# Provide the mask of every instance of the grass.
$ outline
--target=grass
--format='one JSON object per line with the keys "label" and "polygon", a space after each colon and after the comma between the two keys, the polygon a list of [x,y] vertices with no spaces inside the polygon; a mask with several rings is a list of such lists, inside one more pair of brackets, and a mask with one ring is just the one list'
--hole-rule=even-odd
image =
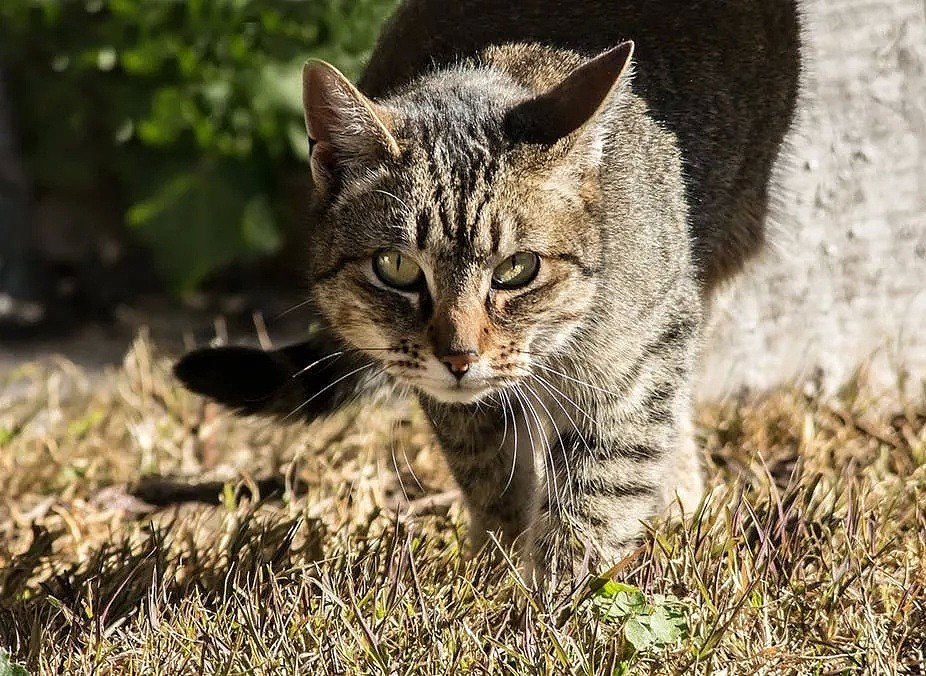
{"label": "grass", "polygon": [[145,674],[408,673],[924,673],[926,664],[926,410],[912,405],[876,406],[856,389],[827,401],[787,388],[755,400],[702,409],[698,418],[712,490],[699,522],[654,524],[644,544],[609,583],[599,580],[558,609],[547,606],[526,591],[509,559],[499,551],[464,557],[465,518],[432,440],[414,408],[352,410],[308,426],[283,427],[260,420],[240,420],[180,390],[146,340],[139,339],[119,369],[96,381],[67,363],[27,364],[8,377],[0,397],[0,674],[18,662],[31,673]]}

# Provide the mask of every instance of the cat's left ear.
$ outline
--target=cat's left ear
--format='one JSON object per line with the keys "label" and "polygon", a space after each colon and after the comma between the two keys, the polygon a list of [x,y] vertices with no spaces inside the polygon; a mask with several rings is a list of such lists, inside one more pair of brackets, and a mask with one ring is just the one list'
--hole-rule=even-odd
{"label": "cat's left ear", "polygon": [[634,50],[634,42],[626,41],[577,67],[556,85],[544,92],[517,105],[508,112],[505,122],[508,137],[516,142],[545,145],[552,145],[592,122],[628,67]]}
{"label": "cat's left ear", "polygon": [[356,167],[380,162],[399,155],[400,150],[391,130],[393,121],[389,112],[365,96],[334,66],[319,60],[311,60],[303,67],[303,99],[306,130],[312,143],[311,164],[313,180],[321,193],[336,189],[344,172]]}

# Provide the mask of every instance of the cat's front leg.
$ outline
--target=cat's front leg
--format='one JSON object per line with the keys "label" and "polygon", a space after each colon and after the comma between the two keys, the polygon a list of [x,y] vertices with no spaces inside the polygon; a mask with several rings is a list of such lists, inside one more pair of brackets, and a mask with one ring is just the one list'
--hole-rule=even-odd
{"label": "cat's front leg", "polygon": [[532,532],[531,566],[536,579],[557,587],[563,582],[574,584],[584,579],[589,572],[601,573],[616,564],[639,545],[644,531],[644,521],[659,514],[678,497],[685,501],[684,507],[689,512],[700,496],[702,483],[696,447],[687,435],[653,433],[647,443],[641,443],[617,432],[574,431],[559,433],[551,447],[552,470],[546,474],[547,491],[540,490],[542,498]]}
{"label": "cat's front leg", "polygon": [[469,545],[476,552],[486,544],[490,533],[495,533],[502,544],[509,547],[526,542],[522,538],[532,522],[537,505],[536,499],[538,479],[529,440],[537,434],[536,430],[528,430],[519,409],[501,401],[474,407],[445,406],[422,397],[422,405],[440,442],[447,463],[463,495],[469,518]]}

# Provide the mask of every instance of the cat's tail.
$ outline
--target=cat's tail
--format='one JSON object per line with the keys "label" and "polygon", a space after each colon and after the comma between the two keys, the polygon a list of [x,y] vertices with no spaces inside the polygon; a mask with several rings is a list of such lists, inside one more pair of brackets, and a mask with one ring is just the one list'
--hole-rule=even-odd
{"label": "cat's tail", "polygon": [[328,414],[362,396],[377,394],[391,384],[379,367],[361,353],[344,345],[324,329],[314,333],[304,342],[273,350],[236,346],[203,348],[188,353],[175,364],[174,373],[187,389],[207,397],[243,415],[267,415],[280,419],[309,420]]}

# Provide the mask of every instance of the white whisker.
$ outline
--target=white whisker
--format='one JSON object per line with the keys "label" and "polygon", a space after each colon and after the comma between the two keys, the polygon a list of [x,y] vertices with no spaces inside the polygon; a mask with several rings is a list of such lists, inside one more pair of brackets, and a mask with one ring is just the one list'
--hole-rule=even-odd
{"label": "white whisker", "polygon": [[[551,506],[554,504],[553,494],[556,496],[556,503],[558,504],[560,496],[560,491],[554,458],[553,457],[549,442],[543,432],[543,427],[539,416],[525,393],[520,392],[520,385],[513,390],[519,395],[519,399],[522,403],[522,409],[529,411],[537,426],[537,430],[541,437],[541,450],[544,456],[544,463],[548,470],[545,474],[548,500]],[[535,448],[532,435],[530,437],[532,450]],[[527,419],[527,428],[530,435],[530,422]],[[551,486],[553,491],[551,496]]]}
{"label": "white whisker", "polygon": [[316,360],[293,374],[291,378],[295,378],[303,374],[313,368],[317,365],[333,358],[342,356],[347,351],[337,351]]}
{"label": "white whisker", "polygon": [[506,392],[500,391],[500,398],[504,396],[503,413],[506,422],[505,427],[507,434],[507,415],[505,411],[505,403],[511,409],[512,423],[514,442],[512,453],[512,461],[509,476],[503,489],[501,495],[505,493],[511,485],[515,474],[518,453],[517,434],[517,421],[514,409]]}
{"label": "white whisker", "polygon": [[311,303],[313,300],[311,297],[290,307],[282,311],[270,319],[270,324],[293,312]]}
{"label": "white whisker", "polygon": [[585,411],[569,398],[560,390],[547,382],[539,376],[531,374],[534,379],[550,393],[552,400],[559,406],[579,437],[586,451],[590,453],[592,450],[586,438],[575,421],[570,415],[551,389],[559,393],[564,397],[591,422],[595,425],[595,420]]}
{"label": "white whisker", "polygon": [[342,376],[315,393],[304,402],[303,402],[283,418],[284,421],[291,417],[310,403],[319,396],[341,382],[357,373],[369,368],[374,367],[376,364],[372,362],[370,363],[355,369]]}
{"label": "white whisker", "polygon": [[398,466],[396,455],[396,428],[398,424],[398,420],[396,418],[391,425],[390,440],[390,452],[394,471],[406,503],[410,502],[408,493],[401,473]]}
{"label": "white whisker", "polygon": [[538,375],[532,373],[528,376],[534,379],[550,393],[553,400],[562,408],[564,413],[570,420],[578,433],[576,424],[562,406],[562,405],[554,394],[557,394],[568,402],[592,424],[597,424],[596,420],[583,408],[561,390],[545,379]]}
{"label": "white whisker", "polygon": [[585,381],[580,380],[562,372],[535,362],[534,366],[559,376],[565,379],[596,391],[616,397],[620,397],[621,395],[612,391],[599,387]]}
{"label": "white whisker", "polygon": [[[550,419],[553,428],[559,442],[559,448],[561,449],[563,457],[563,464],[566,474],[566,490],[571,504],[575,502],[572,487],[572,479],[567,452],[557,425],[555,420],[549,410],[543,402],[541,397],[530,386],[525,383],[524,386],[526,390],[527,394],[531,394],[536,398],[538,403]],[[555,463],[555,458],[552,458],[553,453],[552,446],[548,443],[549,452],[551,456],[551,461]]]}

